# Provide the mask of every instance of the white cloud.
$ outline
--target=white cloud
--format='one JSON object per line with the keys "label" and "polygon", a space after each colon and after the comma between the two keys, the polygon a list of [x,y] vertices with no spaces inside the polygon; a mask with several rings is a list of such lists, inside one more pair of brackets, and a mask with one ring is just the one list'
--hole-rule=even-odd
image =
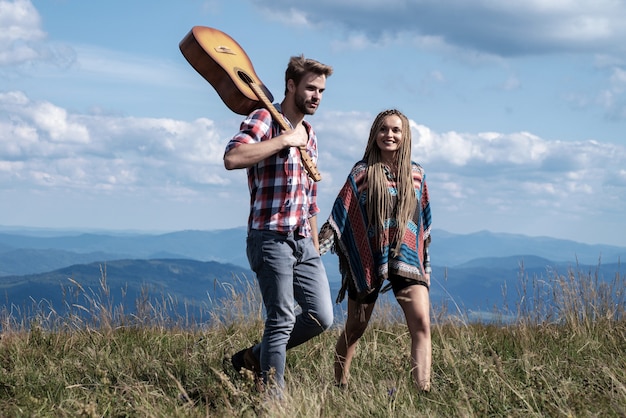
{"label": "white cloud", "polygon": [[613,1],[572,0],[566,1],[536,1],[514,0],[503,2],[483,0],[469,2],[457,0],[428,0],[412,2],[403,1],[381,2],[356,2],[352,0],[321,0],[316,2],[300,3],[296,7],[289,0],[275,0],[269,7],[265,2],[255,1],[259,8],[273,11],[285,8],[294,14],[296,10],[307,17],[307,21],[316,24],[335,22],[353,32],[368,34],[375,39],[389,33],[410,31],[425,37],[433,37],[462,48],[468,47],[491,54],[507,56],[511,55],[541,53],[548,51],[564,51],[623,52],[626,44],[626,3]]}
{"label": "white cloud", "polygon": [[[601,73],[606,81],[588,87],[589,91],[571,91],[579,86],[571,86],[569,91],[563,91],[558,94],[579,109],[600,108],[607,118],[614,120],[626,120],[626,93],[622,74],[625,70],[623,57],[626,52],[626,2],[610,0],[531,0],[512,0],[499,2],[490,0],[464,1],[460,0],[378,1],[358,2],[351,0],[322,0],[315,2],[300,2],[296,5],[287,0],[277,0],[270,4],[256,0],[254,5],[268,13],[283,9],[306,16],[308,25],[323,26],[326,32],[333,31],[338,34],[330,41],[334,50],[340,52],[349,49],[356,51],[394,47],[413,48],[428,53],[452,58],[467,65],[496,65],[515,68],[520,63],[519,58],[533,59],[548,56],[583,56],[584,62],[611,67],[611,74]],[[533,88],[537,80],[526,78],[526,72],[517,72],[497,86],[505,91],[518,91],[522,85]],[[462,79],[452,76],[449,81],[457,85],[465,83]],[[420,93],[431,94],[432,90],[422,87]]]}
{"label": "white cloud", "polygon": [[99,190],[118,191],[142,188],[178,187],[182,189],[228,183],[222,164],[224,141],[216,131],[211,120],[199,119],[189,122],[160,118],[145,118],[76,114],[47,102],[33,102],[22,92],[0,93],[0,188],[14,188],[16,180],[24,187],[56,187],[79,188],[88,193]]}
{"label": "white cloud", "polygon": [[[506,202],[515,207],[532,207],[535,203],[531,200],[540,198],[557,206],[563,206],[584,196],[594,195],[594,199],[586,201],[588,206],[602,205],[603,198],[615,195],[617,187],[623,190],[618,194],[619,206],[626,210],[626,189],[624,185],[625,174],[622,167],[626,166],[626,146],[619,144],[604,143],[592,140],[584,141],[557,141],[544,139],[528,132],[501,133],[495,132],[473,133],[446,132],[438,133],[425,126],[411,121],[413,141],[413,159],[423,164],[431,181],[435,182],[436,196],[446,202],[453,202],[461,207],[476,196],[483,196]],[[369,132],[372,114],[325,114],[322,120],[316,119],[316,129],[321,139],[320,147],[326,158],[322,163],[333,170],[333,179],[342,183],[350,166],[361,158]],[[342,120],[341,126],[356,127],[348,133],[329,122],[333,120]],[[332,190],[337,189],[340,185],[335,184]]]}
{"label": "white cloud", "polygon": [[89,142],[89,134],[86,127],[74,122],[68,121],[67,111],[49,103],[44,102],[37,105],[30,109],[33,120],[39,128],[47,133],[52,141],[59,142],[80,142],[85,143]]}
{"label": "white cloud", "polygon": [[39,40],[45,36],[44,32],[40,28],[41,19],[37,11],[29,0],[16,0],[14,1],[0,0],[0,24],[3,29],[0,33],[0,42],[4,45],[19,41]]}
{"label": "white cloud", "polygon": [[264,14],[268,20],[281,23],[288,27],[307,27],[312,25],[307,16],[307,13],[293,7],[287,7],[283,8],[278,8],[264,9]]}
{"label": "white cloud", "polygon": [[[141,195],[153,201],[157,196],[164,201],[208,199],[206,205],[217,205],[221,195],[245,205],[245,177],[242,169],[230,173],[223,168],[222,155],[229,133],[220,132],[214,121],[204,118],[188,121],[165,118],[145,118],[104,115],[77,114],[51,103],[31,101],[22,91],[0,94],[0,187],[8,194],[18,190],[42,193],[79,193],[86,202],[105,196],[117,201],[127,195],[136,201]],[[482,204],[487,205],[483,210],[501,217],[527,216],[535,211],[549,217],[562,213],[574,220],[602,210],[604,204],[612,211],[626,210],[626,146],[595,141],[568,142],[547,140],[527,132],[506,133],[488,132],[481,133],[435,132],[428,127],[411,121],[414,145],[413,158],[425,166],[433,200],[440,217],[452,219],[458,211],[480,213]],[[315,127],[320,139],[320,159],[324,180],[319,186],[323,217],[353,163],[362,157],[373,115],[355,112],[323,112],[315,116]]]}
{"label": "white cloud", "polygon": [[560,171],[567,172],[578,169],[596,168],[606,170],[611,168],[616,169],[626,164],[626,149],[623,145],[599,142],[594,140],[582,141],[553,141],[541,138],[528,132],[521,132],[506,134],[494,132],[487,132],[475,134],[453,132],[435,133],[425,126],[413,123],[414,157],[431,164],[446,164],[447,168],[471,166],[493,167],[488,172],[499,173],[513,168],[533,170],[534,173],[543,171],[547,174]]}
{"label": "white cloud", "polygon": [[19,64],[36,59],[42,54],[36,43],[45,37],[45,33],[41,28],[41,20],[39,14],[29,0],[18,0],[12,1],[0,0],[0,39],[0,66],[12,65]]}

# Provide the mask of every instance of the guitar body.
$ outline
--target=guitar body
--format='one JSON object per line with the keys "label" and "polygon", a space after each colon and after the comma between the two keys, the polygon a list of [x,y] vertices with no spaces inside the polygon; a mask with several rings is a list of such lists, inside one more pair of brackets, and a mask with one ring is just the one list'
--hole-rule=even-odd
{"label": "guitar body", "polygon": [[[246,115],[258,108],[265,108],[269,110],[273,118],[280,125],[282,130],[289,130],[288,125],[272,103],[273,97],[271,93],[260,80],[256,74],[249,58],[239,44],[228,35],[216,29],[202,26],[194,26],[179,44],[180,50],[192,67],[212,85],[229,109],[238,114]],[[316,182],[321,180],[321,175],[314,164],[305,147],[300,147],[300,154],[303,165],[309,176]]]}
{"label": "guitar body", "polygon": [[229,109],[238,114],[247,115],[253,110],[264,106],[255,93],[249,86],[251,82],[261,87],[270,103],[273,99],[272,95],[259,79],[254,70],[252,63],[240,45],[228,35],[216,29],[200,26],[194,26],[178,45],[184,56],[196,71],[212,85]]}

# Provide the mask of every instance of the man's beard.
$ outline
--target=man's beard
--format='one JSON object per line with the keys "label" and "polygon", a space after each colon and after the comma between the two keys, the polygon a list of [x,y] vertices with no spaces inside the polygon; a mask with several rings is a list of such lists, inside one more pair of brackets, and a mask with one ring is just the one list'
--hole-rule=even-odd
{"label": "man's beard", "polygon": [[312,115],[316,112],[316,108],[311,108],[307,107],[307,103],[306,99],[301,96],[297,95],[295,97],[295,105],[296,107],[302,114],[307,115]]}

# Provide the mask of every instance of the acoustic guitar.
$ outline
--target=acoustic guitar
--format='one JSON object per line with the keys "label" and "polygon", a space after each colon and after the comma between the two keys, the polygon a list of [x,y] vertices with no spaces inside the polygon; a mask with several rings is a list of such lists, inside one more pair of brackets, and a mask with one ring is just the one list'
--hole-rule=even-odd
{"label": "acoustic guitar", "polygon": [[[182,40],[179,45],[181,52],[194,69],[214,87],[220,97],[230,110],[238,114],[247,115],[255,109],[265,107],[279,124],[282,130],[290,130],[289,126],[285,120],[272,103],[273,97],[271,93],[258,77],[248,56],[238,43],[228,35],[216,29],[202,26],[194,26]],[[308,175],[316,182],[321,180],[321,175],[307,152],[305,146],[299,147],[302,163]]]}

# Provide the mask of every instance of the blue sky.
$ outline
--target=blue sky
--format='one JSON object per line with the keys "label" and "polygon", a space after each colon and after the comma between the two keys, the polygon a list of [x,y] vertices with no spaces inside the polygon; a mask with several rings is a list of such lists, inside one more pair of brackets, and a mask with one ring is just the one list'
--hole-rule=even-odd
{"label": "blue sky", "polygon": [[362,156],[371,121],[379,111],[392,107],[402,110],[412,121],[414,159],[425,167],[432,200],[434,226],[457,234],[485,230],[625,246],[626,193],[626,3],[606,0],[466,0],[320,0],[313,2],[279,0],[179,1],[0,0],[0,226],[165,231],[188,229],[219,229],[245,225],[249,205],[244,171],[227,172],[222,165],[223,148],[243,118],[227,109],[212,87],[185,61],[177,45],[194,25],[214,27],[232,36],[247,52],[259,77],[280,101],[284,85],[284,70],[290,56],[302,53],[335,67],[319,110],[311,119],[320,141],[320,217],[324,219],[352,164]]}

